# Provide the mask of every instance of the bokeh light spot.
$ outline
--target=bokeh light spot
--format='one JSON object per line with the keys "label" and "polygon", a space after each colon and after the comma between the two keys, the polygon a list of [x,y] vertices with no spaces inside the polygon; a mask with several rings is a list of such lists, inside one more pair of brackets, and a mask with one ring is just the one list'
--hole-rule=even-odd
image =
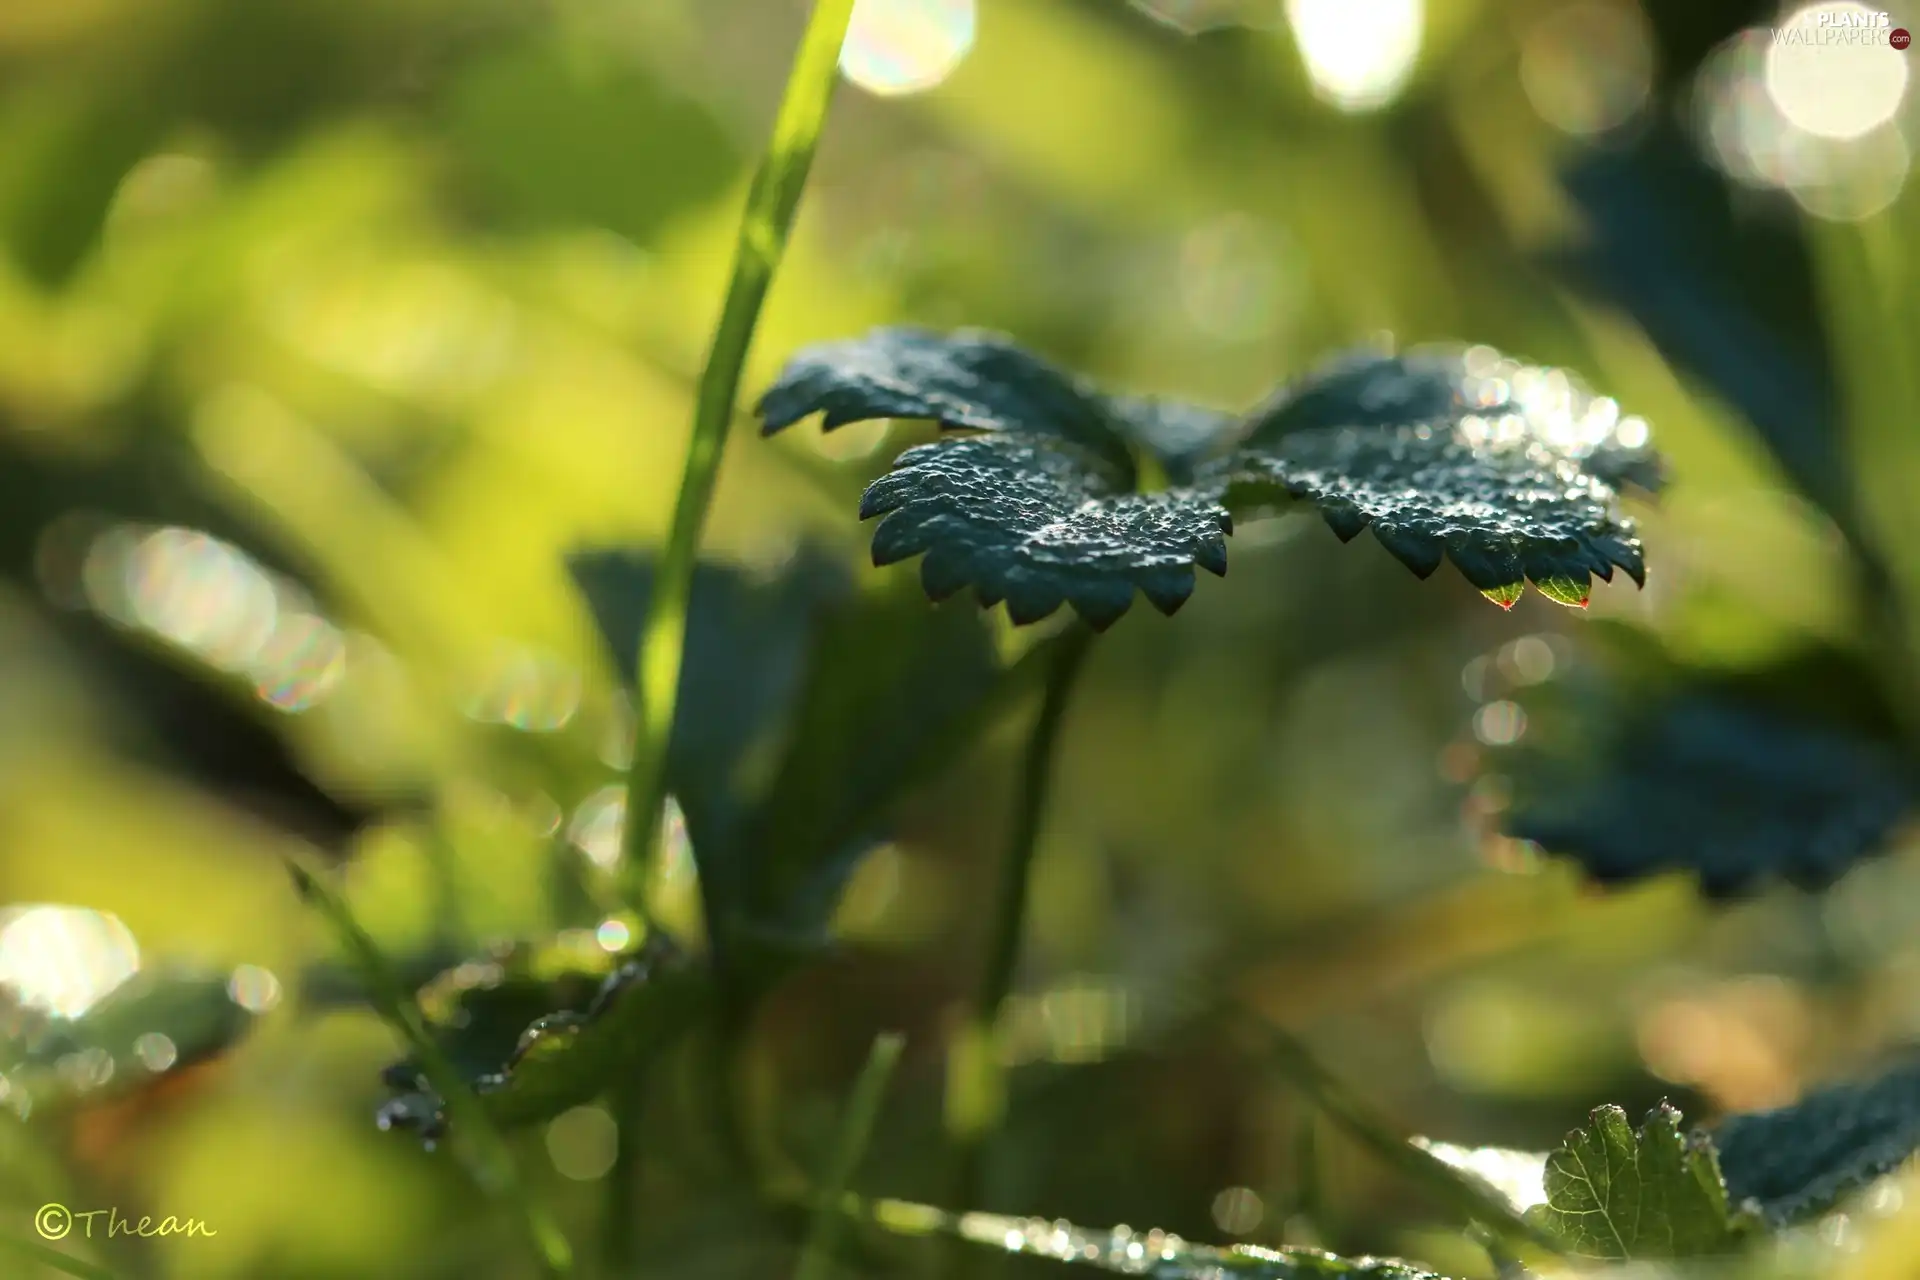
{"label": "bokeh light spot", "polygon": [[136,973],[141,963],[138,945],[127,927],[115,916],[79,907],[56,905],[34,905],[9,908],[0,913],[0,985],[9,988],[18,1004],[60,1017],[76,1018]]}
{"label": "bokeh light spot", "polygon": [[1225,1189],[1215,1197],[1211,1207],[1211,1213],[1217,1228],[1230,1235],[1246,1235],[1257,1229],[1265,1216],[1265,1206],[1259,1195],[1250,1188],[1239,1186]]}
{"label": "bokeh light spot", "polygon": [[1364,111],[1384,106],[1398,96],[1412,74],[1423,41],[1425,0],[1287,0],[1286,10],[1302,60],[1318,96],[1345,111]]}
{"label": "bokeh light spot", "polygon": [[159,1032],[148,1032],[138,1036],[133,1045],[134,1055],[148,1071],[157,1074],[168,1071],[178,1059],[178,1050],[171,1038]]}
{"label": "bokeh light spot", "polygon": [[546,1146],[554,1167],[562,1176],[575,1181],[591,1181],[604,1176],[613,1165],[618,1141],[618,1127],[611,1115],[601,1107],[589,1105],[574,1108],[555,1118],[546,1129]]}
{"label": "bokeh light spot", "polygon": [[[1787,191],[1809,213],[1827,220],[1852,221],[1873,215],[1891,204],[1905,185],[1911,165],[1910,150],[1897,121],[1890,118],[1899,101],[1887,104],[1887,117],[1851,136],[1837,137],[1810,130],[1787,109],[1772,87],[1773,67],[1783,57],[1792,62],[1811,60],[1816,69],[1842,58],[1875,51],[1871,47],[1830,43],[1787,44],[1782,33],[1804,29],[1784,26],[1772,34],[1752,28],[1719,48],[1705,61],[1693,87],[1694,130],[1717,168],[1744,185]],[[1905,57],[1881,46],[1877,52],[1901,59]]]}
{"label": "bokeh light spot", "polygon": [[228,994],[236,1004],[251,1013],[262,1014],[277,1006],[281,997],[281,983],[271,971],[256,965],[239,965],[229,975]]}
{"label": "bokeh light spot", "polygon": [[1654,58],[1649,22],[1638,4],[1628,0],[1623,3],[1583,3],[1550,12],[1534,23],[1522,38],[1520,76],[1527,96],[1542,119],[1566,133],[1581,137],[1599,134],[1627,122],[1646,104],[1651,92]]}
{"label": "bokeh light spot", "polygon": [[1871,27],[1843,25],[1848,19],[1873,19],[1876,15],[1864,5],[1845,0],[1828,0],[1796,9],[1776,31],[1764,58],[1764,81],[1767,92],[1784,116],[1797,127],[1817,136],[1841,140],[1858,137],[1891,120],[1905,96],[1909,75],[1905,55],[1891,47],[1883,32]]}
{"label": "bokeh light spot", "polygon": [[1501,700],[1488,703],[1480,708],[1474,717],[1474,732],[1479,741],[1490,746],[1507,746],[1515,742],[1525,733],[1526,717],[1524,710],[1513,701]]}
{"label": "bokeh light spot", "polygon": [[974,45],[977,21],[974,0],[857,0],[839,62],[843,76],[859,87],[880,96],[898,96],[932,89],[950,76]]}

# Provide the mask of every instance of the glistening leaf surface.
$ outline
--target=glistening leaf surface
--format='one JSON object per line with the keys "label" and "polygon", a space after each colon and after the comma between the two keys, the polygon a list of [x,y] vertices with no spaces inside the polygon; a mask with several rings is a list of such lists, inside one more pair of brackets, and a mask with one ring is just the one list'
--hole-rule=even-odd
{"label": "glistening leaf surface", "polygon": [[1634,526],[1616,510],[1619,486],[1658,487],[1658,461],[1645,444],[1644,424],[1621,417],[1615,402],[1594,397],[1563,371],[1524,365],[1489,349],[1418,349],[1398,357],[1364,352],[1334,362],[1254,413],[1244,445],[1220,465],[1232,510],[1281,494],[1314,502],[1335,534],[1348,541],[1370,526],[1384,547],[1422,578],[1449,558],[1471,583],[1503,605],[1511,605],[1527,580],[1561,603],[1585,604],[1593,575],[1609,581],[1616,566],[1641,583],[1645,568]]}
{"label": "glistening leaf surface", "polygon": [[1728,1190],[1735,1203],[1753,1200],[1770,1223],[1783,1226],[1809,1219],[1834,1207],[1844,1196],[1901,1167],[1920,1147],[1920,1063],[1907,1063],[1874,1080],[1835,1085],[1815,1092],[1789,1107],[1725,1118],[1713,1132]]}
{"label": "glistening leaf surface", "polygon": [[[966,331],[947,336],[885,328],[858,339],[812,347],[797,354],[758,405],[768,434],[818,412],[828,429],[867,418],[915,417],[974,434],[908,449],[862,498],[863,518],[884,517],[873,536],[876,564],[923,556],[923,585],[937,599],[971,585],[984,605],[1005,601],[1014,622],[1034,622],[1068,603],[1099,629],[1127,610],[1136,588],[1169,614],[1192,593],[1195,565],[1224,574],[1230,512],[1259,514],[1289,499],[1311,501],[1344,540],[1371,525],[1386,548],[1423,578],[1448,557],[1489,597],[1510,606],[1530,579],[1556,601],[1584,605],[1594,574],[1608,580],[1617,566],[1641,582],[1645,569],[1634,528],[1616,509],[1621,485],[1658,486],[1658,460],[1646,444],[1645,426],[1560,371],[1523,365],[1486,348],[1417,350],[1401,357],[1367,353],[1342,358],[1280,392],[1243,419],[1177,402],[1106,394],[996,336]],[[1143,493],[1135,458],[1145,455],[1167,476],[1168,487]]]}
{"label": "glistening leaf surface", "polygon": [[1220,1247],[1190,1243],[1165,1231],[1137,1232],[1124,1226],[1102,1231],[1060,1221],[976,1212],[955,1215],[927,1206],[889,1200],[866,1205],[865,1213],[877,1227],[902,1235],[946,1234],[1001,1252],[1156,1280],[1226,1280],[1229,1276],[1252,1280],[1444,1280],[1420,1266],[1396,1258],[1344,1257],[1311,1248]]}
{"label": "glistening leaf surface", "polygon": [[1627,1261],[1704,1257],[1728,1252],[1742,1229],[1729,1208],[1728,1197],[1710,1140],[1681,1132],[1679,1112],[1664,1103],[1650,1112],[1637,1133],[1620,1107],[1606,1105],[1592,1111],[1588,1127],[1574,1130],[1547,1159],[1544,1182],[1548,1201],[1530,1214],[1565,1242],[1574,1255],[1593,1259]]}
{"label": "glistening leaf surface", "polygon": [[[517,946],[467,963],[429,984],[420,997],[432,1034],[502,1128],[539,1122],[592,1099],[621,1077],[673,1046],[709,1007],[710,988],[705,971],[660,934],[650,934],[639,948],[614,958],[599,948],[590,931],[576,931],[539,944]],[[395,1096],[380,1108],[376,1120],[382,1129],[417,1131],[431,1145],[446,1130],[446,1107],[412,1059],[389,1066],[383,1077]]]}

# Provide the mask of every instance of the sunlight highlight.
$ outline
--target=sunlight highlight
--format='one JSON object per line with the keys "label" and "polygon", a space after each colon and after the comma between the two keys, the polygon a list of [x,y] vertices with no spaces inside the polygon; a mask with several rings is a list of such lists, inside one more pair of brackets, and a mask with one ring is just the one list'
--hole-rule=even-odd
{"label": "sunlight highlight", "polygon": [[1765,53],[1764,82],[1769,96],[1788,120],[1811,135],[1838,140],[1854,139],[1892,120],[1906,94],[1909,77],[1907,55],[1882,39],[1856,38],[1878,34],[1877,29],[1842,26],[1841,21],[1876,19],[1876,12],[1850,0],[1827,0],[1798,8],[1775,33]]}
{"label": "sunlight highlight", "polygon": [[1297,46],[1317,95],[1346,112],[1377,109],[1395,100],[1410,78],[1420,51],[1424,25],[1424,0],[1287,0],[1286,10]]}
{"label": "sunlight highlight", "polygon": [[[1806,212],[1833,221],[1856,221],[1882,211],[1900,195],[1912,166],[1910,148],[1897,117],[1905,96],[1905,56],[1883,45],[1781,44],[1781,29],[1773,33],[1752,28],[1718,48],[1703,64],[1693,86],[1693,128],[1716,168],[1743,185],[1787,191]],[[1867,61],[1859,86],[1827,98],[1822,87],[1845,60]],[[1898,86],[1884,72],[1870,69],[1881,54],[1896,59]]]}
{"label": "sunlight highlight", "polygon": [[142,963],[134,936],[116,916],[83,908],[58,905],[33,905],[9,908],[0,913],[0,985],[8,989],[20,1005],[62,1018],[77,1018],[135,974]]}

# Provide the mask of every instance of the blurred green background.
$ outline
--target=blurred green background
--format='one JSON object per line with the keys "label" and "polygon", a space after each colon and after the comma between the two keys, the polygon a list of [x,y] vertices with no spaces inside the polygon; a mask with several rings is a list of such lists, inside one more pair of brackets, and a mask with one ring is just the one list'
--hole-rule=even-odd
{"label": "blurred green background", "polygon": [[[1448,571],[1418,583],[1367,538],[1345,548],[1307,515],[1242,529],[1228,580],[1207,580],[1175,621],[1138,607],[1098,646],[1068,719],[1013,1015],[1014,1105],[981,1208],[1254,1242],[1306,1241],[1483,1268],[1440,1211],[1328,1130],[1303,1180],[1304,1109],[1282,1086],[1182,1020],[1211,997],[1240,995],[1299,1033],[1404,1126],[1443,1141],[1547,1147],[1598,1103],[1675,1099],[1692,1119],[1778,1103],[1920,1034],[1920,864],[1911,841],[1818,899],[1782,889],[1710,909],[1680,880],[1604,894],[1494,831],[1507,790],[1482,757],[1527,735],[1518,693],[1580,667],[1593,618],[1645,626],[1688,661],[1742,667],[1856,626],[1840,536],[1779,468],[1737,408],[1554,264],[1585,224],[1558,175],[1588,159],[1622,159],[1677,120],[1733,183],[1742,217],[1814,246],[1814,272],[1761,253],[1733,261],[1741,281],[1874,346],[1834,354],[1887,397],[1901,390],[1903,332],[1821,266],[1850,244],[1902,281],[1915,215],[1905,188],[1912,95],[1853,74],[1770,99],[1749,27],[1783,20],[1765,4],[1615,0],[863,0],[821,153],[742,388],[754,395],[796,345],[890,322],[991,327],[1119,387],[1243,407],[1329,350],[1376,335],[1481,342],[1576,370],[1652,424],[1675,483],[1641,518],[1652,572],[1644,592],[1617,581],[1583,615],[1531,595],[1503,614]],[[167,1277],[528,1276],[521,1241],[445,1159],[371,1123],[397,1042],[371,1012],[317,1000],[308,979],[335,954],[275,856],[300,842],[339,862],[360,916],[395,957],[430,957],[593,922],[568,877],[617,847],[621,682],[562,563],[580,546],[649,547],[665,530],[744,191],[807,10],[801,0],[6,0],[0,7],[0,902],[0,967],[13,1016],[79,1012],[138,967],[193,966],[259,1023],[233,1051],[173,1072],[186,1044],[138,1042],[160,1083],[8,1142],[0,1211],[19,1235],[42,1200],[202,1219],[218,1237],[101,1243],[129,1273]],[[904,1029],[909,1048],[860,1186],[877,1194],[938,1199],[943,1046],[974,980],[1024,717],[1014,716],[915,796],[840,908],[841,953],[777,991],[751,1029],[756,1142],[815,1168],[874,1031]],[[857,492],[921,428],[875,426],[730,443],[707,554],[768,569],[815,541],[869,577]],[[649,1089],[639,1218],[652,1276],[786,1275],[791,1236],[738,1185],[696,1117],[690,1064]],[[590,1107],[515,1139],[532,1182],[583,1246],[599,1223],[611,1121]],[[1920,430],[1891,411],[1836,444],[1886,546],[1920,546]],[[662,872],[671,924],[698,933],[685,844]],[[1646,209],[1683,197],[1654,172]],[[1892,566],[1911,599],[1917,552]]]}

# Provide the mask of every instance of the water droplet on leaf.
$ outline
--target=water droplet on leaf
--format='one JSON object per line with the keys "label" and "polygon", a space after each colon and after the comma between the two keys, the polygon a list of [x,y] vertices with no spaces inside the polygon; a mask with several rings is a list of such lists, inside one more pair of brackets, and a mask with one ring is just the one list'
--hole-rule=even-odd
{"label": "water droplet on leaf", "polygon": [[1510,610],[1521,597],[1525,588],[1524,580],[1483,590],[1482,595],[1502,608]]}
{"label": "water droplet on leaf", "polygon": [[1571,607],[1586,609],[1590,602],[1590,584],[1586,581],[1562,577],[1550,577],[1536,583],[1541,594],[1557,603]]}

